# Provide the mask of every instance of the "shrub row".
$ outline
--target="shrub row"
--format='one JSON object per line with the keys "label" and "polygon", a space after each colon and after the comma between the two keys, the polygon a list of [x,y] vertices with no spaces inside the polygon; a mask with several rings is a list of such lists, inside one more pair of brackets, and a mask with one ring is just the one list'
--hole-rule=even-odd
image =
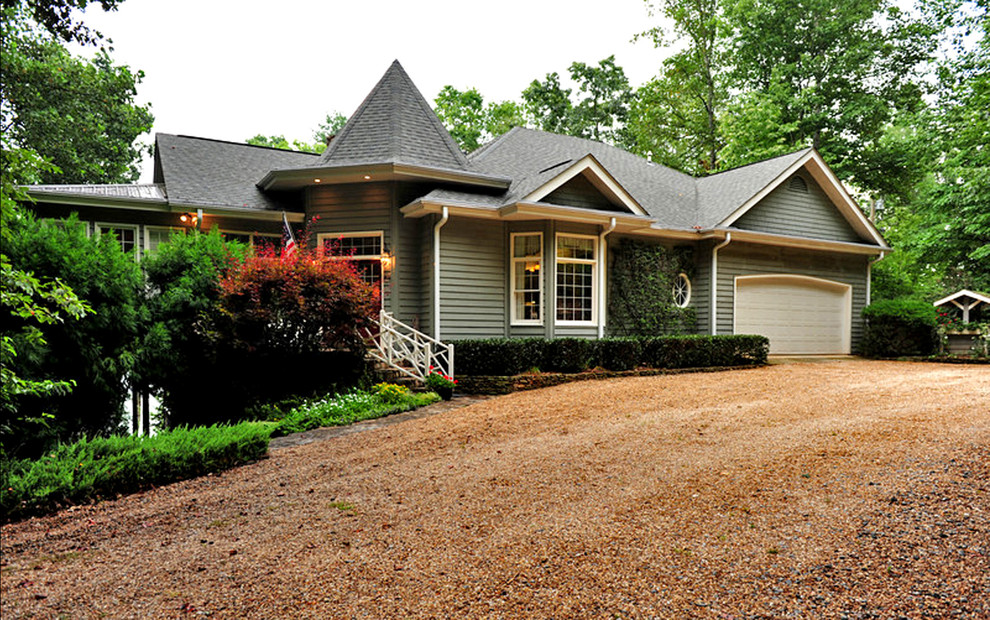
{"label": "shrub row", "polygon": [[609,370],[630,370],[638,367],[659,368],[681,368],[753,365],[766,363],[769,343],[766,337],[750,335],[735,335],[717,336],[690,335],[643,338],[607,338],[595,340],[572,338],[546,339],[511,339],[505,338],[455,341],[457,375],[471,376],[509,376],[532,370],[569,373],[580,372],[589,368],[600,367]]}
{"label": "shrub row", "polygon": [[243,423],[235,426],[219,426],[177,429],[150,437],[134,436],[116,436],[83,440],[70,444],[63,444],[39,459],[7,461],[0,475],[0,505],[4,520],[17,519],[54,510],[61,506],[115,496],[227,469],[262,458],[267,453],[271,425],[262,423]]}

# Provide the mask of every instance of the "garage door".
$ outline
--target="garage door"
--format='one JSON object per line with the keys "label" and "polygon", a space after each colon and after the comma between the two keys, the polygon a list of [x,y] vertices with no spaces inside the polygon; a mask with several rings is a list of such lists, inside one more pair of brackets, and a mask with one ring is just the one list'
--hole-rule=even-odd
{"label": "garage door", "polygon": [[781,275],[763,276],[740,276],[735,279],[735,292],[734,333],[739,334],[760,334],[769,337],[771,354],[850,354],[851,322],[851,286],[843,283],[803,276]]}

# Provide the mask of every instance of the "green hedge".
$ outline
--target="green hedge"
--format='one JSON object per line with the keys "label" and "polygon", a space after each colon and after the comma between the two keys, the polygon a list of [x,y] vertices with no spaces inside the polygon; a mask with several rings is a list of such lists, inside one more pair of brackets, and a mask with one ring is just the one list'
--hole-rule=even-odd
{"label": "green hedge", "polygon": [[938,351],[940,340],[937,329],[937,311],[933,305],[924,301],[909,299],[896,299],[879,301],[864,308],[862,312],[866,322],[861,348],[863,356],[875,358],[888,358],[906,356],[931,355]]}
{"label": "green hedge", "polygon": [[267,454],[271,425],[262,423],[243,423],[235,426],[219,426],[177,429],[150,437],[132,436],[116,436],[83,440],[70,444],[64,444],[37,460],[7,461],[0,474],[0,506],[5,521],[51,511],[62,506],[115,496],[227,469],[260,459]]}
{"label": "green hedge", "polygon": [[630,370],[638,367],[659,368],[684,368],[753,365],[764,364],[767,358],[769,343],[764,336],[742,335],[710,336],[693,335],[689,336],[666,336],[647,338],[606,338],[597,340],[572,338],[550,339],[495,339],[455,341],[456,363],[455,368],[457,375],[472,376],[511,376],[535,369],[546,372],[573,373],[596,367],[612,370]]}

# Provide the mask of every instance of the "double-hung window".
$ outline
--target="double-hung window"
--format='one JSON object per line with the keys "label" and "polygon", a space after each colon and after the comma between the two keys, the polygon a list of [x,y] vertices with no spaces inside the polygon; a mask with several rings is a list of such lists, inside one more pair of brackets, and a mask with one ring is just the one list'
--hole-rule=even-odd
{"label": "double-hung window", "polygon": [[596,315],[595,305],[596,297],[595,289],[597,268],[597,237],[581,235],[557,234],[556,239],[556,319],[558,323],[594,323]]}
{"label": "double-hung window", "polygon": [[122,249],[125,253],[136,250],[138,246],[138,225],[130,225],[103,223],[98,223],[95,225],[98,237],[107,234],[114,234]]}
{"label": "double-hung window", "polygon": [[512,256],[511,277],[512,299],[512,324],[541,324],[543,319],[542,312],[542,233],[520,233],[511,235]]}
{"label": "double-hung window", "polygon": [[368,284],[381,286],[382,281],[383,232],[372,232],[324,234],[317,235],[322,253],[330,256],[350,259],[361,277]]}

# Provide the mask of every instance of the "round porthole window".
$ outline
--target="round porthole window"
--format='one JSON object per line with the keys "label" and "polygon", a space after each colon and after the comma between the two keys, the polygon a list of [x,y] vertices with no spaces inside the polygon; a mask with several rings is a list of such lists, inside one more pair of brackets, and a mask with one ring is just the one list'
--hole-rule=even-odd
{"label": "round porthole window", "polygon": [[673,299],[676,306],[683,308],[688,306],[691,296],[691,284],[689,279],[686,274],[680,273],[676,278],[673,285]]}

